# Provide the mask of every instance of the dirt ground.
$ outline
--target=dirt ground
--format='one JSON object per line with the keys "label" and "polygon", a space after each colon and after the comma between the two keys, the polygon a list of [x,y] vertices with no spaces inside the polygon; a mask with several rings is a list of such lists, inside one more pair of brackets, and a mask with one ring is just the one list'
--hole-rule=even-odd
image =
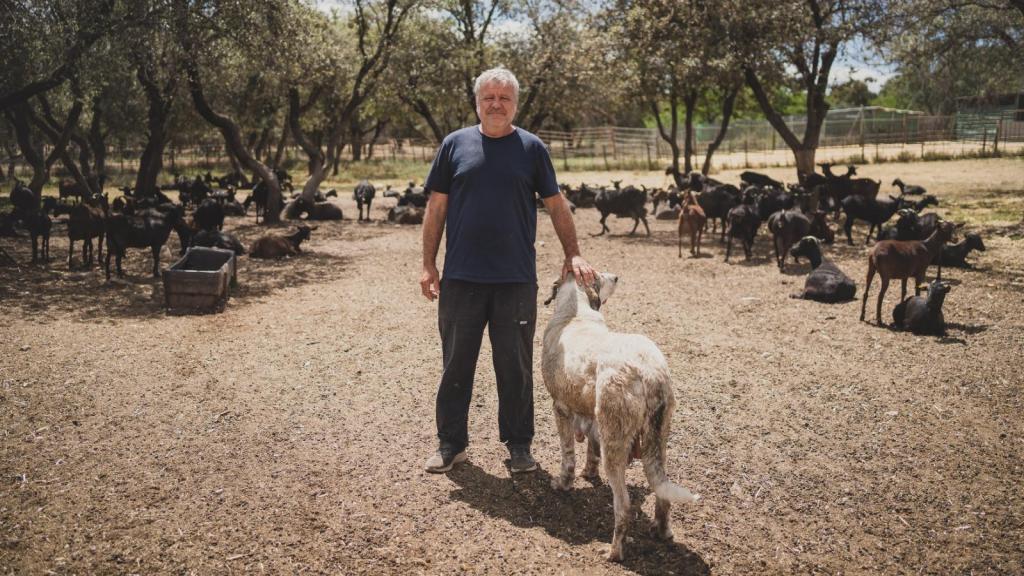
{"label": "dirt ground", "polygon": [[[391,199],[376,200],[371,224],[358,224],[351,198],[340,199],[348,220],[320,225],[300,257],[280,262],[239,260],[239,286],[220,315],[165,315],[161,284],[148,276],[149,256],[134,250],[126,262],[127,280],[106,284],[97,268],[67,271],[64,227],[56,228],[51,265],[0,270],[0,573],[11,574],[772,574],[1018,574],[1024,572],[1024,427],[1021,396],[1024,342],[1024,161],[1005,159],[865,166],[861,175],[924,185],[942,200],[938,210],[983,233],[988,252],[972,255],[975,270],[943,270],[953,287],[944,309],[951,330],[946,338],[918,337],[858,321],[866,249],[837,244],[826,252],[858,282],[858,301],[833,306],[791,299],[810,267],[805,263],[777,271],[762,227],[752,261],[723,262],[724,248],[715,239],[705,243],[706,258],[677,258],[674,222],[652,221],[652,235],[628,237],[629,221],[611,219],[612,235],[596,238],[598,213],[580,209],[575,216],[584,255],[598,268],[620,274],[621,287],[603,311],[612,329],[647,334],[668,357],[678,404],[668,451],[669,477],[703,496],[699,504],[673,507],[674,543],[659,542],[650,535],[654,498],[636,461],[628,472],[635,515],[623,565],[603,561],[613,523],[610,489],[578,479],[572,493],[557,493],[548,486],[560,458],[549,398],[535,369],[537,472],[511,478],[497,436],[495,383],[486,338],[477,373],[468,463],[443,476],[426,474],[421,466],[434,449],[434,396],[441,368],[435,306],[419,296],[420,229],[381,223]],[[537,251],[542,294],[562,263],[558,242],[545,215],[540,214]],[[662,183],[662,174],[564,174],[564,181]],[[263,231],[247,219],[228,219],[247,244]],[[27,239],[0,240],[19,262],[28,262]],[[535,358],[550,311],[540,306]],[[886,299],[887,316],[898,299],[898,287]],[[765,172],[792,181],[791,168]],[[717,177],[736,182],[735,171]]]}

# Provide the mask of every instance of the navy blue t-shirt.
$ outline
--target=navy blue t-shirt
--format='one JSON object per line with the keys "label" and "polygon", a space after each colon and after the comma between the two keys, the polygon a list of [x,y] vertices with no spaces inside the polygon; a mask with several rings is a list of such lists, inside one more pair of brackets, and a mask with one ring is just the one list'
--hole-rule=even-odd
{"label": "navy blue t-shirt", "polygon": [[517,128],[509,135],[499,138],[486,137],[476,125],[448,134],[438,150],[425,185],[432,193],[448,194],[444,278],[486,283],[536,283],[536,255],[534,246],[537,220],[535,193],[545,199],[558,193],[556,177],[547,149],[539,138],[527,131]]}

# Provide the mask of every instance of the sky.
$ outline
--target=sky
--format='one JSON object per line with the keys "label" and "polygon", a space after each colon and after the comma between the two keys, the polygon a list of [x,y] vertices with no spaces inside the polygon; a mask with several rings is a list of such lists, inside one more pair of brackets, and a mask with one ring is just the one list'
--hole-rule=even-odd
{"label": "sky", "polygon": [[[851,79],[866,81],[872,92],[878,92],[887,80],[895,74],[894,68],[881,61],[862,41],[856,40],[845,45],[832,68],[831,85],[841,84]],[[333,8],[340,8],[346,4],[346,0],[313,0],[317,8],[328,14]],[[508,22],[507,26],[516,27],[516,22]]]}

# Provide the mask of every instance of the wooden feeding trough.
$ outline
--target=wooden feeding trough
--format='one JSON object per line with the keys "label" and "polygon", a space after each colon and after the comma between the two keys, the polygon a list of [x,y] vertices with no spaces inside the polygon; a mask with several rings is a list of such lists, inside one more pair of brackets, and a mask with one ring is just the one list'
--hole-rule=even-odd
{"label": "wooden feeding trough", "polygon": [[215,248],[193,247],[188,249],[184,256],[167,269],[163,270],[165,305],[168,310],[201,311],[222,310],[229,296],[230,287],[236,284],[236,260],[233,251]]}

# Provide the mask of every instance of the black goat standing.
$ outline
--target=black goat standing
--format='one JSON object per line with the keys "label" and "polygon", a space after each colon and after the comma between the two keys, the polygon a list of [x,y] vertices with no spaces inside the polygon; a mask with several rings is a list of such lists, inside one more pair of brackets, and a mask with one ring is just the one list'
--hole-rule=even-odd
{"label": "black goat standing", "polygon": [[367,181],[363,180],[358,183],[354,189],[353,197],[357,204],[359,212],[358,221],[363,221],[363,207],[366,206],[366,221],[370,221],[370,210],[372,202],[375,196],[375,187]]}
{"label": "black goat standing", "polygon": [[634,226],[629,234],[633,235],[642,220],[649,237],[650,231],[646,216],[647,211],[645,206],[647,197],[646,193],[642,190],[633,186],[628,186],[621,189],[615,188],[602,190],[595,198],[595,206],[601,213],[600,223],[602,228],[601,232],[594,235],[598,236],[610,231],[606,224],[607,217],[613,214],[618,217],[628,217],[634,219]]}
{"label": "black goat standing", "polygon": [[159,276],[160,251],[168,239],[171,229],[176,230],[181,241],[182,253],[189,242],[189,231],[183,220],[184,209],[180,206],[163,204],[157,207],[139,211],[134,215],[114,214],[107,219],[107,241],[108,249],[105,261],[105,274],[108,282],[110,278],[110,260],[112,255],[116,257],[116,272],[119,277],[123,277],[122,260],[127,248],[150,248],[153,256],[153,277]]}

